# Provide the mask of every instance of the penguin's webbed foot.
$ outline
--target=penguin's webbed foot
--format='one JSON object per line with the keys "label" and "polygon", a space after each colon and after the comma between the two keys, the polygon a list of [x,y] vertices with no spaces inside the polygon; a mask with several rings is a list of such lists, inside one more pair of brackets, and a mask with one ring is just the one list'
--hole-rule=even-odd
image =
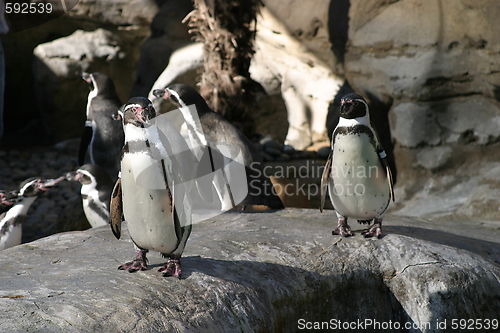
{"label": "penguin's webbed foot", "polygon": [[340,235],[345,237],[352,236],[351,229],[347,222],[347,218],[343,217],[339,217],[338,220],[338,227],[334,230],[332,231],[332,235]]}
{"label": "penguin's webbed foot", "polygon": [[159,272],[163,273],[163,277],[167,277],[172,276],[177,277],[179,280],[181,277],[181,256],[179,255],[166,255],[164,256],[168,257],[168,261],[158,270]]}
{"label": "penguin's webbed foot", "polygon": [[147,264],[148,260],[146,257],[147,250],[136,250],[134,254],[133,260],[124,264],[120,265],[117,270],[128,270],[128,272],[133,273],[140,270],[142,271],[147,270]]}
{"label": "penguin's webbed foot", "polygon": [[374,223],[372,226],[362,232],[362,234],[365,238],[374,237],[380,238],[382,233],[382,220],[383,219],[375,218]]}

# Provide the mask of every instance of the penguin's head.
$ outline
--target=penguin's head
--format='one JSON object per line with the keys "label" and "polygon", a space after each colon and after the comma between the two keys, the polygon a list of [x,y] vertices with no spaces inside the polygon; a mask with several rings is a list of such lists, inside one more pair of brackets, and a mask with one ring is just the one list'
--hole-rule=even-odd
{"label": "penguin's head", "polygon": [[92,184],[97,185],[98,179],[111,183],[111,180],[108,175],[104,169],[95,164],[85,164],[73,172],[68,173],[64,176],[66,180],[73,181],[79,181],[83,185],[88,185]]}
{"label": "penguin's head", "polygon": [[27,197],[39,196],[57,184],[65,179],[65,177],[60,177],[56,179],[47,179],[36,177],[27,179],[21,183],[20,188],[17,194],[18,196]]}
{"label": "penguin's head", "polygon": [[103,73],[97,72],[92,73],[82,72],[82,79],[89,84],[89,88],[91,92],[95,91],[93,95],[103,94],[101,93],[115,94],[115,87],[113,82],[110,77]]}
{"label": "penguin's head", "polygon": [[344,118],[351,119],[363,117],[368,114],[368,106],[366,102],[363,97],[357,94],[352,93],[346,95],[342,97],[340,104],[340,116]]}
{"label": "penguin's head", "polygon": [[82,79],[88,83],[90,91],[92,91],[96,88],[95,87],[93,79],[93,75],[89,73],[85,72],[82,72]]}
{"label": "penguin's head", "polygon": [[130,123],[135,125],[140,126],[148,122],[156,116],[156,112],[150,100],[146,98],[142,97],[134,97],[127,102],[121,109],[124,124]]}
{"label": "penguin's head", "polygon": [[187,85],[183,84],[175,84],[170,86],[165,89],[157,89],[152,92],[158,98],[162,98],[169,101],[174,105],[178,107],[185,107],[191,105],[195,105],[197,109],[203,111],[204,107],[208,107],[205,100],[203,98],[195,89]]}

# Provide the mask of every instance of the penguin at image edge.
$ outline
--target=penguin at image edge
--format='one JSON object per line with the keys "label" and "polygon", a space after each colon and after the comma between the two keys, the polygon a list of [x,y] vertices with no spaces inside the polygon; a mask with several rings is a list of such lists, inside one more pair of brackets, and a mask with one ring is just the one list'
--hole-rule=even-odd
{"label": "penguin at image edge", "polygon": [[3,211],[0,215],[0,250],[2,250],[21,244],[22,236],[22,223],[26,220],[28,211],[31,206],[40,195],[44,193],[57,184],[65,179],[63,176],[56,179],[30,178],[21,183],[19,190],[13,191],[7,194],[4,191],[0,196],[2,209]]}

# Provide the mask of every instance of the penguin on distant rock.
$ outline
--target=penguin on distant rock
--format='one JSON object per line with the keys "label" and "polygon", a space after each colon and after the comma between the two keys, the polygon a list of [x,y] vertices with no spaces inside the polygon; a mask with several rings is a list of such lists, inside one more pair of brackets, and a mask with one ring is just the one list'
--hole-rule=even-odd
{"label": "penguin on distant rock", "polygon": [[352,93],[344,96],[341,101],[339,122],[332,134],[331,149],[321,180],[321,198],[320,211],[324,206],[327,189],[338,218],[338,227],[331,233],[346,236],[352,236],[351,229],[347,222],[348,218],[353,218],[364,224],[370,224],[374,221],[373,225],[363,232],[364,237],[380,237],[382,230],[382,217],[392,199],[394,202],[393,181],[386,154],[380,143],[378,136],[370,121],[369,107],[364,98],[357,94]]}
{"label": "penguin on distant rock", "polygon": [[19,190],[6,194],[2,197],[2,205],[7,201],[6,209],[0,216],[0,250],[15,246],[21,244],[22,232],[22,224],[26,219],[28,210],[38,196],[42,194],[66,178],[60,177],[56,179],[30,178],[21,183]]}
{"label": "penguin on distant rock", "polygon": [[[190,138],[202,146],[209,146],[220,155],[227,157],[227,155],[235,156],[241,153],[246,174],[248,189],[248,194],[238,205],[243,208],[248,205],[263,205],[273,209],[283,209],[284,205],[275,190],[270,180],[264,171],[262,158],[250,140],[221,115],[210,109],[206,102],[198,92],[190,86],[182,84],[176,84],[170,86],[165,89],[157,89],[152,92],[156,97],[166,99],[179,108],[187,125]],[[194,125],[195,121],[189,111],[189,106],[195,106],[198,120],[201,126],[201,130]],[[217,149],[220,145],[224,148]],[[229,150],[230,155],[226,150]]]}
{"label": "penguin on distant rock", "polygon": [[[183,215],[174,203],[179,194],[174,192],[175,180],[173,176],[175,172],[180,170],[184,166],[176,166],[172,160],[174,153],[156,128],[156,112],[150,100],[141,97],[137,97],[129,100],[120,110],[124,128],[125,138],[125,143],[121,160],[121,172],[112,192],[110,217],[112,231],[119,240],[121,233],[121,225],[122,219],[127,222],[129,234],[135,246],[135,253],[133,260],[122,265],[118,269],[133,272],[147,269],[147,260],[146,255],[149,250],[159,251],[169,261],[158,270],[165,276],[181,277],[181,257],[192,228],[189,218],[183,224],[179,216]],[[184,207],[189,206],[189,197],[184,197],[181,203]],[[167,128],[165,135],[173,135]]]}
{"label": "penguin on distant rock", "polygon": [[110,202],[111,194],[114,184],[110,177],[104,169],[95,164],[85,164],[79,168],[74,172],[70,172],[65,176],[68,181],[79,181],[82,185],[81,189],[82,203],[84,212],[88,221],[92,227],[97,227],[105,225],[109,225]]}
{"label": "penguin on distant rock", "polygon": [[124,142],[124,137],[123,128],[121,122],[115,119],[114,116],[121,105],[112,80],[107,75],[97,72],[89,74],[84,72],[81,77],[89,84],[90,90],[88,97],[86,112],[87,119],[86,123],[86,127],[81,140],[79,155],[79,161],[80,165],[84,164],[85,157],[88,147],[91,163],[96,164],[105,169],[113,181],[117,180],[119,169],[119,163],[121,152]]}

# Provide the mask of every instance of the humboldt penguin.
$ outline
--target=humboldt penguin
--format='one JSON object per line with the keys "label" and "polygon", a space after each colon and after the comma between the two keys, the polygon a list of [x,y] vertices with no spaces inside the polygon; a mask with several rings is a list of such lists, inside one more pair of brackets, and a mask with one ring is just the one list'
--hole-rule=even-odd
{"label": "humboldt penguin", "polygon": [[113,181],[116,181],[119,170],[119,162],[124,141],[124,137],[123,128],[121,122],[115,119],[114,116],[121,105],[112,80],[107,75],[97,72],[91,74],[83,72],[82,77],[89,85],[90,91],[88,97],[86,112],[87,117],[85,130],[82,137],[79,154],[79,165],[84,164],[87,147],[89,150],[90,160],[92,164],[96,164],[105,169]]}
{"label": "humboldt penguin", "polygon": [[0,250],[15,246],[21,244],[22,232],[22,224],[26,219],[29,208],[37,198],[40,195],[66,178],[60,177],[56,179],[30,178],[21,183],[19,190],[13,191],[2,196],[2,205],[6,202],[6,209],[0,216]]}
{"label": "humboldt penguin", "polygon": [[[189,134],[192,139],[202,145],[208,144],[215,149],[221,145],[228,149],[231,157],[241,153],[246,174],[248,189],[248,193],[244,199],[239,203],[239,207],[245,209],[245,206],[256,205],[263,205],[273,209],[283,209],[284,205],[275,190],[270,180],[264,171],[262,158],[249,139],[221,115],[213,111],[199,93],[190,86],[182,84],[175,84],[163,89],[157,89],[152,92],[158,98],[162,98],[168,100],[182,112],[185,121],[187,125]],[[203,134],[193,124],[192,115],[189,114],[188,107],[193,105],[196,107],[196,111],[199,121]],[[224,156],[229,155],[221,150],[216,152]]]}
{"label": "humboldt penguin", "polygon": [[[391,200],[394,201],[393,183],[391,171],[388,165],[387,156],[380,143],[377,133],[371,124],[368,104],[363,97],[357,94],[352,93],[346,95],[341,99],[339,123],[334,130],[332,136],[330,153],[325,166],[321,181],[321,198],[320,211],[323,209],[327,188],[338,219],[338,227],[331,233],[346,236],[352,236],[351,229],[347,222],[348,218],[352,218],[363,224],[369,224],[368,228],[362,234],[366,237],[380,237],[382,230],[382,217]],[[373,220],[373,225],[369,226]]]}
{"label": "humboldt penguin", "polygon": [[[121,160],[121,174],[112,191],[110,217],[112,230],[116,238],[120,239],[122,217],[127,223],[130,236],[134,244],[135,250],[133,260],[118,267],[118,269],[133,272],[147,269],[147,260],[146,255],[149,250],[156,250],[169,260],[159,270],[165,276],[181,277],[181,257],[192,228],[188,217],[182,221],[179,219],[180,213],[174,204],[174,200],[179,196],[173,193],[174,185],[173,173],[177,167],[172,164],[170,148],[155,126],[156,112],[150,100],[140,97],[131,98],[120,110],[125,134],[125,143]],[[189,205],[181,201],[184,206]]]}
{"label": "humboldt penguin", "polygon": [[89,224],[93,227],[97,227],[109,224],[109,220],[110,202],[111,194],[114,184],[110,177],[104,169],[95,164],[85,164],[73,172],[68,173],[65,177],[70,181],[78,181],[82,184],[81,191],[82,203],[84,212]]}

